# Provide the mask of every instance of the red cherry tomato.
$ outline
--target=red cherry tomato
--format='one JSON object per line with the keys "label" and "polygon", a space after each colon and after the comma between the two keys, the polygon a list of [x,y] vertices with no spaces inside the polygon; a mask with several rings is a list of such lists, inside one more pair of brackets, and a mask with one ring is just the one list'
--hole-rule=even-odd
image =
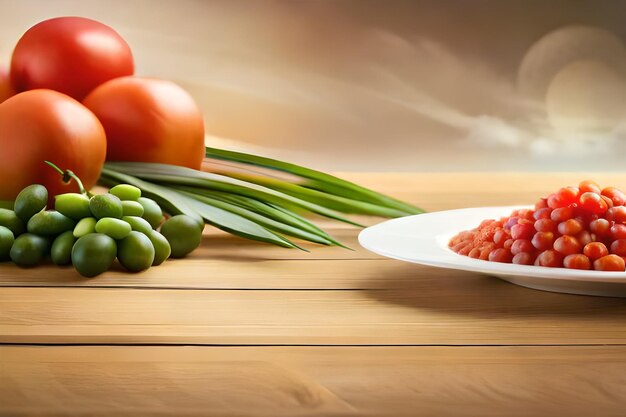
{"label": "red cherry tomato", "polygon": [[587,211],[596,214],[601,214],[606,212],[608,208],[607,203],[601,197],[598,193],[592,192],[584,192],[580,197],[580,203],[582,208]]}
{"label": "red cherry tomato", "polygon": [[626,239],[618,239],[614,241],[613,241],[610,246],[610,250],[611,254],[614,254],[622,257],[626,256]]}
{"label": "red cherry tomato", "polygon": [[13,96],[0,105],[0,179],[0,200],[13,200],[22,188],[35,183],[44,184],[48,189],[50,196],[67,192],[77,192],[78,188],[75,183],[65,184],[58,173],[43,163],[47,159],[63,169],[70,169],[80,177],[86,189],[92,187],[99,177],[106,156],[106,139],[104,130],[95,115],[77,101],[63,94],[50,90],[32,90]]}
{"label": "red cherry tomato", "polygon": [[581,252],[582,246],[575,237],[564,235],[556,239],[553,245],[554,249],[561,254],[566,255],[576,254]]}
{"label": "red cherry tomato", "polygon": [[566,256],[563,261],[563,265],[565,268],[572,269],[588,270],[591,269],[591,262],[589,258],[585,255],[581,254],[571,254]]}
{"label": "red cherry tomato", "polygon": [[602,190],[601,194],[609,198],[613,201],[614,206],[619,206],[623,205],[626,201],[626,195],[622,191],[615,187],[607,187]]}
{"label": "red cherry tomato", "polygon": [[525,252],[521,252],[517,254],[512,258],[512,263],[522,265],[531,265],[534,263],[535,259],[534,255],[531,253]]}
{"label": "red cherry tomato", "polygon": [[607,248],[603,243],[599,242],[591,242],[586,244],[583,250],[583,254],[593,261],[610,254]]}
{"label": "red cherry tomato", "polygon": [[591,232],[596,234],[596,235],[601,237],[606,236],[610,234],[611,224],[608,220],[601,218],[591,221],[589,224],[589,228]]}
{"label": "red cherry tomato", "polygon": [[606,271],[616,271],[623,272],[625,269],[625,263],[624,259],[617,255],[611,254],[597,259],[593,262],[593,266],[595,270]]}
{"label": "red cherry tomato", "polygon": [[123,77],[108,82],[98,87],[84,100],[84,104],[99,118],[106,132],[108,143],[107,161],[129,161],[152,162],[184,166],[199,170],[205,154],[203,117],[192,97],[183,89],[173,82],[163,80],[131,77]]}
{"label": "red cherry tomato", "polygon": [[0,68],[0,104],[15,94],[10,82],[8,71],[4,68]]}
{"label": "red cherry tomato", "polygon": [[18,42],[13,52],[11,67],[11,78],[13,86],[17,92],[34,89],[43,88],[56,90],[81,100],[99,85],[114,78],[133,74],[134,70],[133,58],[129,46],[120,35],[108,26],[96,21],[80,17],[61,17],[43,21],[30,28]]}
{"label": "red cherry tomato", "polygon": [[601,190],[600,186],[595,181],[591,180],[583,180],[579,185],[579,190],[581,194],[586,192],[590,192],[598,194],[600,194]]}
{"label": "red cherry tomato", "polygon": [[535,260],[535,265],[539,266],[550,267],[563,267],[563,255],[553,250],[545,250],[539,254]]}
{"label": "red cherry tomato", "polygon": [[614,187],[601,188],[598,184],[592,181],[583,181],[576,187],[563,187],[546,198],[539,199],[534,210],[522,209],[513,210],[508,217],[503,217],[498,221],[491,219],[482,221],[478,227],[469,231],[461,232],[450,241],[451,246],[465,240],[468,245],[456,250],[459,254],[467,254],[472,257],[496,262],[587,270],[592,269],[604,271],[624,271],[626,259],[626,194]]}
{"label": "red cherry tomato", "polygon": [[541,251],[544,251],[548,249],[552,248],[553,243],[554,239],[554,234],[551,232],[538,232],[533,235],[531,242],[535,248]]}
{"label": "red cherry tomato", "polygon": [[564,235],[576,235],[582,231],[584,226],[580,220],[576,219],[569,219],[565,221],[558,224],[558,232]]}
{"label": "red cherry tomato", "polygon": [[490,252],[488,259],[489,261],[496,262],[507,263],[511,263],[513,256],[509,250],[503,248],[499,248]]}

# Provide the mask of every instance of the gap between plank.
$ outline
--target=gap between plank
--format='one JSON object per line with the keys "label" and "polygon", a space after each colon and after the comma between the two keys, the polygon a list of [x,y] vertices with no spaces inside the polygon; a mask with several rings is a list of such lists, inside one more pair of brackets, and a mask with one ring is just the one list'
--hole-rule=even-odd
{"label": "gap between plank", "polygon": [[95,346],[122,347],[183,347],[187,346],[194,347],[212,347],[249,348],[295,347],[334,348],[360,348],[358,347],[368,348],[433,347],[470,348],[531,347],[626,347],[626,343],[617,343],[613,344],[599,343],[567,344],[456,344],[322,344],[230,344],[208,343],[83,343],[47,343],[43,342],[33,343],[14,343],[0,342],[0,347],[7,346],[23,346],[66,347]]}
{"label": "gap between plank", "polygon": [[263,288],[250,288],[232,287],[226,288],[220,287],[216,288],[204,287],[187,287],[165,286],[149,286],[147,287],[136,285],[131,286],[127,285],[93,285],[89,286],[69,285],[0,285],[0,289],[15,288],[61,289],[90,289],[94,290],[101,289],[140,290],[180,290],[203,291],[308,291],[384,291],[393,291],[374,287],[352,288]]}

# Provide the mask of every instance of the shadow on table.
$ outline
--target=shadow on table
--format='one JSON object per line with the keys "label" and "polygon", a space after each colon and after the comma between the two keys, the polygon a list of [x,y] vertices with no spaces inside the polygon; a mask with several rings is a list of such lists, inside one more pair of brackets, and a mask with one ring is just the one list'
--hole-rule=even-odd
{"label": "shadow on table", "polygon": [[622,313],[626,318],[626,298],[599,297],[553,293],[521,287],[487,275],[399,263],[395,273],[382,276],[374,271],[369,275],[364,277],[363,288],[374,288],[365,290],[368,296],[379,301],[419,309],[430,309],[453,314],[472,315],[480,317],[512,316],[543,317],[567,315],[592,317],[611,316]]}

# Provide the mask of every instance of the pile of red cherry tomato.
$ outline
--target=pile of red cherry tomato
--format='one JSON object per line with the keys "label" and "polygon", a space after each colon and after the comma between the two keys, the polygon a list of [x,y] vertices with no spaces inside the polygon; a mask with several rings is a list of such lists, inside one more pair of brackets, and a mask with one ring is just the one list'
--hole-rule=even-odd
{"label": "pile of red cherry tomato", "polygon": [[204,154],[204,128],[203,117],[192,97],[182,88],[171,81],[134,76],[134,57],[128,44],[114,29],[102,23],[82,17],[61,17],[43,21],[28,29],[15,45],[8,71],[0,66],[0,186],[0,200],[13,200],[21,189],[31,184],[42,184],[54,195],[76,191],[73,184],[65,184],[56,172],[43,166],[43,160],[51,160],[64,169],[70,169],[81,178],[86,188],[91,188],[98,179],[105,160],[167,163],[200,169]]}
{"label": "pile of red cherry tomato", "polygon": [[485,220],[475,229],[459,233],[449,243],[449,247],[459,254],[488,261],[550,267],[563,267],[573,269],[607,271],[624,271],[626,255],[626,194],[614,187],[601,188],[598,184],[592,181],[582,181],[577,188],[573,186],[564,187],[536,203],[534,209],[525,209],[513,211],[510,216],[495,220]]}

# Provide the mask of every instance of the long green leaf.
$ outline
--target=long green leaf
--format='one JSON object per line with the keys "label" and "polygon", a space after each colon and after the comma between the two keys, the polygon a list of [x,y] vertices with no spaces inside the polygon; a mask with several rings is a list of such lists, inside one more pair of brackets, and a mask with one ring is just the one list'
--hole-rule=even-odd
{"label": "long green leaf", "polygon": [[105,165],[111,169],[126,173],[152,182],[164,184],[173,184],[193,186],[207,189],[233,193],[280,205],[290,204],[295,205],[320,215],[360,227],[364,227],[362,225],[338,215],[335,211],[281,192],[262,186],[221,175],[198,171],[188,168],[170,165],[149,163],[117,162],[110,162]]}
{"label": "long green leaf", "polygon": [[250,239],[290,248],[299,247],[288,240],[247,219],[216,207],[212,207],[198,202],[169,189],[114,170],[110,168],[104,167],[100,180],[105,185],[110,186],[122,183],[130,184],[139,187],[145,195],[155,200],[171,214],[186,214],[197,218],[201,218],[208,223],[229,233]]}
{"label": "long green leaf", "polygon": [[309,241],[325,245],[335,245],[331,241],[315,234],[299,229],[269,218],[236,205],[217,199],[209,197],[205,195],[197,194],[187,191],[181,191],[182,194],[213,207],[219,208],[238,215],[247,219],[266,228],[277,232]]}
{"label": "long green leaf", "polygon": [[[264,181],[268,181],[268,187],[283,191],[288,194],[299,196],[308,201],[317,202],[321,205],[346,213],[363,214],[387,217],[398,217],[423,213],[423,210],[403,202],[397,205],[387,203],[371,199],[360,192],[336,184],[303,177],[283,171],[235,161],[210,159],[210,172],[239,179],[250,178],[250,182],[262,183],[252,180],[257,177]],[[289,186],[297,187],[293,192],[289,192]],[[284,188],[277,184],[290,185]],[[271,186],[272,182],[278,185],[275,187]],[[379,195],[383,198],[388,198],[383,194]],[[326,200],[330,200],[329,204],[325,204]],[[315,191],[322,193],[317,195]],[[356,210],[353,206],[357,206]]]}
{"label": "long green leaf", "polygon": [[[258,176],[241,173],[229,173],[229,176],[243,181],[250,182],[285,193],[340,212],[354,214],[359,214],[386,217],[400,217],[408,215],[407,211],[402,211],[384,206],[378,205],[325,193],[314,189],[306,188],[296,184],[274,178]],[[226,175],[218,170],[217,174]]]}
{"label": "long green leaf", "polygon": [[[355,200],[367,202],[371,204],[379,204],[405,213],[403,216],[419,214],[425,213],[423,209],[411,205],[398,200],[393,199],[381,193],[379,200],[362,195],[364,194],[358,190],[347,188],[340,185],[313,179],[307,179],[299,184],[303,187],[322,192],[344,197],[351,200]],[[391,203],[383,201],[385,199],[390,199],[398,203]]]}
{"label": "long green leaf", "polygon": [[306,178],[311,180],[311,187],[325,192],[360,200],[361,201],[382,205],[412,214],[418,214],[423,213],[422,209],[385,195],[331,175],[294,164],[273,159],[244,153],[208,147],[206,147],[205,154],[207,158],[237,162],[271,169],[284,172]]}
{"label": "long green leaf", "polygon": [[153,199],[163,208],[171,214],[185,214],[194,218],[199,222],[203,222],[201,216],[187,204],[172,190],[140,179],[130,175],[112,170],[104,167],[101,174],[100,182],[107,186],[111,186],[123,183],[133,185],[141,189],[143,195]]}
{"label": "long green leaf", "polygon": [[[234,204],[239,206],[261,214],[274,220],[283,222],[297,228],[305,230],[318,235],[330,241],[339,246],[346,247],[322,229],[302,216],[301,216],[286,208],[259,201],[252,198],[212,190],[210,191],[200,189],[193,187],[183,187],[186,189]],[[180,187],[173,187],[177,189]]]}
{"label": "long green leaf", "polygon": [[260,214],[264,216],[307,231],[323,237],[328,240],[335,240],[320,228],[305,219],[286,209],[279,208],[271,205],[251,198],[213,190],[206,190],[194,187],[178,186],[172,187],[177,190],[182,190],[206,196],[236,205]]}
{"label": "long green leaf", "polygon": [[280,246],[291,248],[296,248],[308,252],[308,250],[298,245],[281,235],[274,233],[261,225],[244,217],[237,214],[181,194],[181,197],[186,198],[189,205],[193,207],[204,219],[207,223],[219,228],[229,233],[250,239],[274,244]]}
{"label": "long green leaf", "polygon": [[317,229],[325,233],[325,232],[314,224],[304,217],[286,208],[271,204],[267,204],[269,206],[278,211],[279,211],[292,218],[292,222],[293,221],[300,225],[304,228],[308,227],[312,227]]}

